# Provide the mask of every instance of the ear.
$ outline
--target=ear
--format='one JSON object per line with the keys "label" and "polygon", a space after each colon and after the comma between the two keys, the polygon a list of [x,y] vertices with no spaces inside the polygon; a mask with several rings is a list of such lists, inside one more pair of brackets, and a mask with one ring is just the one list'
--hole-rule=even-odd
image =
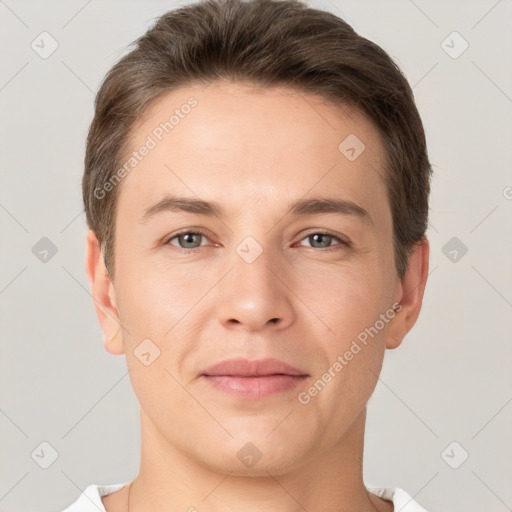
{"label": "ear", "polygon": [[[115,290],[104,264],[104,261],[99,242],[94,232],[89,229],[86,236],[86,258],[85,267],[93,298],[95,310],[104,335],[104,347],[111,355],[119,355],[124,354],[123,331],[120,326]],[[115,334],[114,340],[109,341],[109,338]]]}
{"label": "ear", "polygon": [[388,325],[388,336],[386,344],[386,348],[391,349],[397,348],[402,342],[405,336],[415,324],[420,312],[428,274],[430,248],[428,239],[424,235],[419,243],[415,245],[414,249],[409,258],[406,272],[400,284],[399,298],[397,300],[401,305],[392,321]]}

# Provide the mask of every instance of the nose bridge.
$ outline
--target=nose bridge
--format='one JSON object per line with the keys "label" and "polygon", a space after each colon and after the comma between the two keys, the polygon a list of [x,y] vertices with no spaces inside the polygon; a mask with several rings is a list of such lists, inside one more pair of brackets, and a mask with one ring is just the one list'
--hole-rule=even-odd
{"label": "nose bridge", "polygon": [[253,235],[248,235],[237,245],[231,259],[234,277],[242,286],[251,287],[256,284],[262,288],[273,288],[277,285],[276,281],[277,267],[280,266],[278,251],[273,247],[269,237],[265,237],[265,235],[259,235],[257,240]]}
{"label": "nose bridge", "polygon": [[[219,320],[223,323],[242,324],[251,329],[261,328],[267,323],[284,325],[292,320],[293,312],[288,289],[281,280],[285,281],[284,270],[279,252],[268,243],[271,237],[267,237],[263,229],[255,236],[247,235],[234,249],[226,264],[230,270],[229,274],[221,281],[219,290],[220,294],[218,306]],[[263,239],[261,244],[256,238]]]}
{"label": "nose bridge", "polygon": [[276,249],[278,230],[272,229],[274,215],[270,206],[260,194],[254,194],[245,206],[240,205],[239,214],[236,222],[232,225],[233,245],[234,254],[231,254],[230,263],[234,267],[232,273],[250,280],[254,277],[258,279],[266,279],[268,274],[272,275],[271,269],[279,264],[279,255]]}

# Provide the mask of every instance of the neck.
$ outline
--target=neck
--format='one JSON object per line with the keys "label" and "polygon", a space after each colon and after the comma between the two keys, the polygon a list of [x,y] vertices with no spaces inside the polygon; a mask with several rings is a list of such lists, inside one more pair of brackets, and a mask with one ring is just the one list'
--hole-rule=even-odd
{"label": "neck", "polygon": [[306,460],[293,464],[291,469],[284,471],[273,471],[263,470],[256,476],[241,475],[232,470],[220,471],[216,468],[206,467],[204,463],[170,443],[162,437],[141,408],[141,460],[139,473],[129,489],[129,512],[162,512],[171,509],[193,512],[229,512],[242,509],[247,512],[254,512],[263,510],[285,512],[302,512],[306,510],[336,510],[336,512],[389,510],[382,501],[367,492],[362,479],[362,462],[366,409],[362,410],[344,435],[334,446],[322,453],[314,453]]}

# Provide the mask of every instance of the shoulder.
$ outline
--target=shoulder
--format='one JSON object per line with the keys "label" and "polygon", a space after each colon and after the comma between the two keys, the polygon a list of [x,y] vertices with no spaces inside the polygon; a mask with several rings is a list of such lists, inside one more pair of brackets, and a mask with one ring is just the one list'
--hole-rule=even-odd
{"label": "shoulder", "polygon": [[61,512],[105,512],[105,508],[103,505],[101,498],[109,495],[121,489],[130,482],[123,482],[125,483],[113,484],[94,484],[88,485],[75,502],[74,502]]}
{"label": "shoulder", "polygon": [[417,503],[403,488],[389,488],[367,487],[367,490],[379,497],[392,502],[395,510],[402,512],[428,512],[424,508]]}

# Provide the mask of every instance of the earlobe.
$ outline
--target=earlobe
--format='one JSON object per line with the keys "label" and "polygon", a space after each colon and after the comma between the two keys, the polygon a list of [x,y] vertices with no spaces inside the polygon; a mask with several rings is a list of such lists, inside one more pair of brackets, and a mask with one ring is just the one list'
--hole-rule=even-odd
{"label": "earlobe", "polygon": [[429,259],[429,251],[430,249],[428,240],[425,235],[415,246],[409,258],[406,272],[400,284],[400,294],[397,301],[401,304],[400,310],[396,312],[394,319],[389,325],[386,348],[391,349],[397,348],[402,342],[405,336],[412,328],[416,322],[420,312],[425,288],[428,275]]}
{"label": "earlobe", "polygon": [[124,354],[124,346],[122,340],[118,336],[121,329],[119,327],[118,331],[108,338],[104,337],[104,347],[106,351],[113,355],[120,355]]}
{"label": "earlobe", "polygon": [[123,340],[116,300],[116,296],[114,286],[106,270],[99,242],[94,232],[89,229],[86,236],[86,258],[85,267],[93,299],[95,310],[102,330],[104,334],[104,346],[107,351],[114,355],[120,355],[124,353]]}

